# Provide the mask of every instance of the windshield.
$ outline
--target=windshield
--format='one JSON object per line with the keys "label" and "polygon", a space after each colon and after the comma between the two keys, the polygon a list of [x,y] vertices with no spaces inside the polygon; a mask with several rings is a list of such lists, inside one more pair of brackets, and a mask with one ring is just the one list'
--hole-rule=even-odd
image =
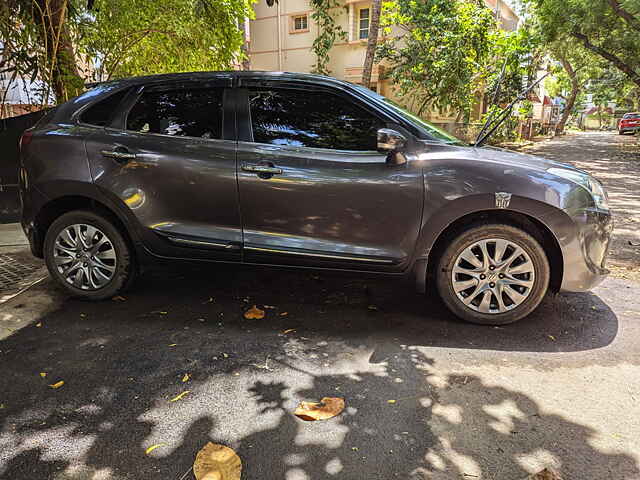
{"label": "windshield", "polygon": [[405,109],[388,98],[384,98],[384,101],[398,113],[403,116],[408,118],[415,125],[425,132],[428,135],[440,141],[451,144],[464,144],[461,140],[441,129],[422,119],[416,115]]}
{"label": "windshield", "polygon": [[360,85],[355,85],[361,92],[383,104],[408,121],[420,131],[428,138],[449,144],[464,145],[468,145],[454,136],[424,120],[399,105],[391,100],[372,91]]}

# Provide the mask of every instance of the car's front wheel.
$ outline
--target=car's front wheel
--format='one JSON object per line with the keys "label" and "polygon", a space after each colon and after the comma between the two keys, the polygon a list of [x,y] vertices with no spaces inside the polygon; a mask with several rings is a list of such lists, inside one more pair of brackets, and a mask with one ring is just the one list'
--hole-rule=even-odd
{"label": "car's front wheel", "polygon": [[457,316],[466,321],[479,324],[500,325],[511,323],[521,319],[535,310],[543,299],[548,289],[550,274],[549,262],[540,242],[524,230],[510,225],[499,224],[473,226],[455,236],[440,257],[437,274],[437,286],[439,294],[449,309]]}
{"label": "car's front wheel", "polygon": [[131,249],[119,229],[108,219],[89,211],[72,211],[61,216],[53,222],[47,231],[44,247],[45,262],[52,277],[71,294],[89,299],[98,300],[112,297],[131,283],[135,274],[135,268]]}

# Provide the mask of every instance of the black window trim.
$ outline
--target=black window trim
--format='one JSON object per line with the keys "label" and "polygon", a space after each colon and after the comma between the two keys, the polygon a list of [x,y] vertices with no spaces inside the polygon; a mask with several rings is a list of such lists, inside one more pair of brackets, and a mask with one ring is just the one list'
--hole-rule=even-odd
{"label": "black window trim", "polygon": [[246,81],[237,89],[239,98],[238,117],[238,142],[261,146],[267,146],[273,149],[279,149],[289,151],[303,151],[332,152],[348,154],[384,155],[377,150],[349,150],[302,146],[278,145],[253,141],[253,130],[249,100],[249,90],[253,88],[276,89],[284,89],[306,91],[312,86],[314,92],[324,92],[335,95],[353,104],[378,118],[382,124],[388,127],[396,124],[386,113],[374,108],[350,92],[339,88],[302,82],[285,82],[257,80],[254,82]]}
{"label": "black window trim", "polygon": [[[72,122],[80,126],[84,126],[93,128],[104,129],[110,127],[132,94],[134,89],[131,85],[127,85],[107,93],[85,104],[72,114],[71,119]],[[88,110],[99,103],[107,100],[113,96],[127,90],[128,91],[111,114],[107,123],[103,126],[85,122],[82,119],[83,114]]]}
{"label": "black window trim", "polygon": [[[140,85],[130,97],[127,104],[121,103],[120,108],[118,125],[112,125],[111,129],[120,132],[124,132],[147,136],[157,136],[165,138],[182,139],[187,139],[211,142],[230,142],[237,143],[233,92],[234,88],[230,85],[228,81],[220,79],[210,79],[206,80],[184,80],[169,82]],[[221,138],[216,139],[210,138],[196,137],[185,135],[178,136],[158,133],[144,133],[126,128],[129,113],[145,92],[168,91],[173,91],[189,88],[196,88],[203,89],[220,88],[223,90],[222,101],[222,127]]]}

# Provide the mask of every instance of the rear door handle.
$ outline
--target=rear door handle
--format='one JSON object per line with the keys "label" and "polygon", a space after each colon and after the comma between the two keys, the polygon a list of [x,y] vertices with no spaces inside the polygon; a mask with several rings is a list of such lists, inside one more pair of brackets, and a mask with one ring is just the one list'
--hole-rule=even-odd
{"label": "rear door handle", "polygon": [[102,150],[101,153],[104,157],[112,158],[120,162],[124,162],[136,159],[136,154],[123,151],[116,151]]}
{"label": "rear door handle", "polygon": [[256,165],[242,164],[241,168],[244,171],[262,174],[274,175],[283,173],[282,169],[274,166],[262,165]]}

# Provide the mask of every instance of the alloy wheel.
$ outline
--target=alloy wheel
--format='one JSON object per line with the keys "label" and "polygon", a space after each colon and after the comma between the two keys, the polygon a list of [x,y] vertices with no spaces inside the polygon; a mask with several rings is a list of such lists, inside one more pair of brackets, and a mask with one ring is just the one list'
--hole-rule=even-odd
{"label": "alloy wheel", "polygon": [[466,247],[456,258],[451,278],[453,289],[457,297],[466,307],[478,312],[486,314],[499,314],[512,310],[520,305],[529,297],[535,282],[535,267],[529,255],[523,248],[515,242],[504,239],[493,238],[477,241]]}
{"label": "alloy wheel", "polygon": [[112,279],[116,269],[117,261],[116,252],[112,242],[103,231],[91,225],[83,224],[73,224],[63,229],[55,239],[53,256],[57,271],[61,274],[65,281],[79,289],[86,290],[97,290],[107,285]]}

